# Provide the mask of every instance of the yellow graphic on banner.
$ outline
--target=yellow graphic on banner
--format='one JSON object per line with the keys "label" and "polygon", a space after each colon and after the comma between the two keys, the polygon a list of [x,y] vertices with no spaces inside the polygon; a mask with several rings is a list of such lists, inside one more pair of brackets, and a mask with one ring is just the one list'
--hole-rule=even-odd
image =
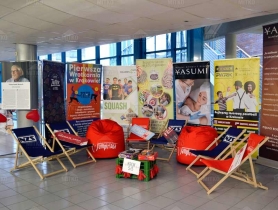
{"label": "yellow graphic on banner", "polygon": [[167,58],[163,59],[137,59],[136,62],[137,73],[138,97],[139,101],[138,112],[139,117],[147,117],[151,118],[151,131],[156,133],[160,132],[163,127],[168,119],[173,119],[174,116],[173,111],[174,98],[173,95],[173,64],[171,58]]}
{"label": "yellow graphic on banner", "polygon": [[[245,112],[259,112],[259,83],[260,73],[259,58],[249,58],[247,59],[218,60],[214,62],[215,73],[214,96],[214,101],[219,103],[214,103],[214,110],[228,111],[232,111],[235,109],[245,109]],[[239,100],[232,100],[238,96]],[[226,100],[221,102],[221,97]],[[238,102],[241,104],[234,104]]]}

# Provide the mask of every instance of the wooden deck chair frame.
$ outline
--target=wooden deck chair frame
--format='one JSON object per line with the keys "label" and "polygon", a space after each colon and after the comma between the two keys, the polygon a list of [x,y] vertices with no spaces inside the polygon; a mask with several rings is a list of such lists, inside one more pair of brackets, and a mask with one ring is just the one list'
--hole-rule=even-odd
{"label": "wooden deck chair frame", "polygon": [[[269,188],[261,184],[263,183],[257,182],[253,163],[252,155],[264,144],[268,141],[269,137],[265,137],[263,141],[262,141],[254,148],[252,152],[251,152],[241,161],[240,165],[229,173],[226,173],[220,170],[213,168],[209,167],[209,169],[204,175],[199,178],[197,182],[202,185],[207,192],[207,194],[210,194],[228,178],[230,177],[246,183],[252,185],[256,188],[259,188],[267,190]],[[209,175],[212,171],[213,171],[221,174],[225,176],[217,182],[214,186],[209,189],[202,180]],[[247,160],[249,161],[251,172],[252,177],[251,177],[239,170],[240,166],[246,162]],[[234,151],[237,148],[233,148]]]}
{"label": "wooden deck chair frame", "polygon": [[[17,145],[15,161],[14,167],[10,170],[12,172],[18,169],[26,168],[27,167],[31,165],[37,173],[41,179],[63,172],[67,172],[68,170],[62,162],[59,157],[59,155],[54,155],[47,158],[43,158],[43,156],[40,156],[32,159],[28,154],[24,148],[22,146],[16,135],[13,133],[12,129],[7,129],[7,130],[9,133],[17,143]],[[55,160],[56,159],[57,160],[63,169],[52,172],[45,174],[44,174],[38,169],[36,165],[45,161],[51,160]],[[46,145],[45,146],[49,151],[54,152],[46,140],[41,134],[35,126],[33,126],[34,129],[37,134],[38,134],[42,141],[42,146]],[[20,164],[18,164],[18,158],[19,154],[24,154],[28,161],[24,163]]]}
{"label": "wooden deck chair frame", "polygon": [[[130,122],[127,130],[128,132],[128,137],[126,139],[126,144],[127,148],[133,148],[132,145],[133,144],[142,144],[146,142],[143,141],[139,142],[141,141],[136,142],[135,140],[135,142],[129,141],[127,140],[131,133],[130,129],[131,130],[132,123],[132,119],[131,122]],[[147,149],[149,150],[153,150],[154,146],[153,145],[150,149],[150,141],[148,140],[146,140],[147,145]],[[151,119],[149,119],[149,130],[148,128],[149,132],[151,128]],[[138,118],[140,118],[139,116]]]}
{"label": "wooden deck chair frame", "polygon": [[[153,142],[152,141],[153,149],[156,146],[164,150],[166,150],[170,152],[169,156],[167,157],[169,158],[165,158],[157,157],[158,160],[168,161],[169,162],[173,154],[176,150],[176,145],[169,147],[168,147],[163,144],[156,144]],[[169,120],[169,118],[165,123],[160,133],[158,134],[157,139],[158,139],[163,136],[164,131],[168,128]],[[184,127],[186,126],[187,122],[187,120],[185,120],[185,122],[183,126]]]}
{"label": "wooden deck chair frame", "polygon": [[[246,129],[244,129],[230,144],[230,146],[227,146],[218,156],[214,158],[214,160],[225,159],[230,155],[232,155],[235,154],[235,150],[232,148],[234,147],[233,144],[238,141],[241,136],[246,132]],[[199,155],[198,155],[191,164],[187,166],[186,170],[190,171],[192,173],[197,176],[198,179],[200,177],[209,169],[206,167],[199,173],[193,170],[192,167],[198,160],[202,158],[209,159],[210,157]],[[210,149],[213,145],[217,144],[222,137],[226,134],[230,127],[230,126],[216,138],[205,150],[206,150]],[[235,148],[236,148],[242,143],[250,136],[248,135],[241,140],[239,142]],[[230,152],[226,153],[229,149],[233,152],[232,153]],[[222,156],[225,155],[224,157]]]}
{"label": "wooden deck chair frame", "polygon": [[[49,124],[46,124],[46,126],[51,134],[58,144],[62,149],[64,153],[60,156],[66,156],[74,168],[75,168],[82,165],[88,164],[94,162],[96,162],[96,160],[89,149],[87,148],[89,147],[84,147],[80,149],[76,149],[77,145],[78,146],[77,144],[75,148],[73,144],[73,146],[72,148],[66,149],[61,142],[56,136],[54,131],[51,128]],[[86,150],[91,159],[91,160],[86,161],[79,163],[75,163],[71,157],[70,156],[72,155],[80,152],[84,150]],[[66,122],[67,124],[71,130],[74,134],[74,135],[78,136],[78,134],[67,120]],[[53,140],[52,148],[54,149],[55,143]]]}

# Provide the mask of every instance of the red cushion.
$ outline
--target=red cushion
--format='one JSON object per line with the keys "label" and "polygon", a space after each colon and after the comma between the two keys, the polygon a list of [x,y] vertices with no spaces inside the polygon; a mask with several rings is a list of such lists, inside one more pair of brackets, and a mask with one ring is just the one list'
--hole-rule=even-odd
{"label": "red cushion", "polygon": [[93,144],[93,147],[91,151],[94,157],[97,158],[113,158],[118,157],[119,153],[125,150],[125,145],[123,128],[116,122],[108,119],[102,119],[104,120],[99,120],[92,122],[90,126],[88,128],[86,136],[91,144]]}
{"label": "red cushion", "polygon": [[[184,164],[191,164],[192,161],[197,157],[193,154],[188,151],[190,150],[203,150],[207,148],[215,139],[218,135],[216,130],[213,128],[209,126],[202,126],[198,127],[194,126],[185,126],[182,130],[179,136],[177,144],[177,161]],[[197,161],[194,165],[205,165],[201,161]]]}

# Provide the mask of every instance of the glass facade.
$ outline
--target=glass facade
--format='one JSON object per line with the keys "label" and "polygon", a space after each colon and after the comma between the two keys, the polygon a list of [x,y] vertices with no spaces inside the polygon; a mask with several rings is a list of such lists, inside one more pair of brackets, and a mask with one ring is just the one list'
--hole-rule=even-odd
{"label": "glass facade", "polygon": [[77,60],[77,50],[73,50],[69,51],[66,51],[66,62],[76,62]]}
{"label": "glass facade", "polygon": [[52,54],[52,61],[57,61],[61,62],[62,61],[62,57],[61,53],[56,53]]}
{"label": "glass facade", "polygon": [[81,50],[82,54],[81,52],[82,56],[82,61],[85,60],[94,60],[96,56],[95,49],[95,47],[87,47],[89,48],[85,48]]}
{"label": "glass facade", "polygon": [[48,60],[48,55],[41,55],[43,56],[39,56],[39,60]]}
{"label": "glass facade", "polygon": [[93,46],[81,49],[74,50],[48,55],[39,56],[39,59],[46,59],[50,58],[54,61],[65,62],[77,62],[97,64],[101,64],[105,66],[125,65],[135,65],[135,59],[141,59],[168,58],[172,57],[174,62],[183,62],[187,61],[187,31],[179,31],[181,32],[170,33],[153,36],[139,39],[135,40],[126,40],[121,42],[115,43],[106,44],[98,46]]}

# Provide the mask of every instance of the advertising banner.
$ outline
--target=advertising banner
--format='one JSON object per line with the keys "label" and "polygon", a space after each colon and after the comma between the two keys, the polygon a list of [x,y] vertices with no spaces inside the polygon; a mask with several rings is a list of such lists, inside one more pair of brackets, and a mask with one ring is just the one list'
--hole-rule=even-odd
{"label": "advertising banner", "polygon": [[214,61],[214,66],[215,70],[214,75],[214,121],[213,123],[216,129],[220,132],[224,131],[229,126],[231,126],[247,130],[247,133],[258,133],[259,108],[260,94],[259,96],[260,84],[260,62],[259,58],[246,58],[242,59],[231,59]]}
{"label": "advertising banner", "polygon": [[70,121],[75,130],[76,130],[81,137],[86,135],[87,128],[91,123],[94,120],[100,119],[101,85],[102,66],[100,65],[92,64],[72,63],[67,65],[67,75],[67,108],[66,117],[68,121]]}
{"label": "advertising banner", "polygon": [[278,117],[278,104],[277,106],[278,98],[277,88],[278,86],[278,27],[278,23],[262,27],[264,32],[263,37],[263,71],[262,94],[262,106],[260,120],[260,134],[265,136],[269,136],[270,138],[267,143],[262,146],[259,152],[260,157],[266,158],[272,160],[278,161],[278,127],[277,123]]}
{"label": "advertising banner", "polygon": [[138,113],[139,117],[147,117],[151,118],[151,131],[155,133],[160,133],[166,123],[167,119],[174,119],[173,108],[174,101],[173,94],[173,66],[171,58],[166,58],[164,59],[137,59],[136,61],[137,75],[139,104],[138,106],[139,108]]}
{"label": "advertising banner", "polygon": [[210,93],[211,89],[210,84],[210,65],[209,61],[205,61],[201,62],[174,63],[175,87],[175,107],[176,119],[181,120],[187,120],[189,124],[204,125],[211,125],[211,108]]}
{"label": "advertising banner", "polygon": [[131,123],[131,119],[138,116],[138,94],[137,87],[136,66],[104,66],[103,69],[103,112],[102,119],[110,119],[125,127]]}
{"label": "advertising banner", "polygon": [[44,105],[43,109],[44,119],[45,123],[56,123],[61,122],[66,120],[65,113],[64,95],[65,69],[65,64],[63,63],[48,61],[43,60],[43,105]]}

